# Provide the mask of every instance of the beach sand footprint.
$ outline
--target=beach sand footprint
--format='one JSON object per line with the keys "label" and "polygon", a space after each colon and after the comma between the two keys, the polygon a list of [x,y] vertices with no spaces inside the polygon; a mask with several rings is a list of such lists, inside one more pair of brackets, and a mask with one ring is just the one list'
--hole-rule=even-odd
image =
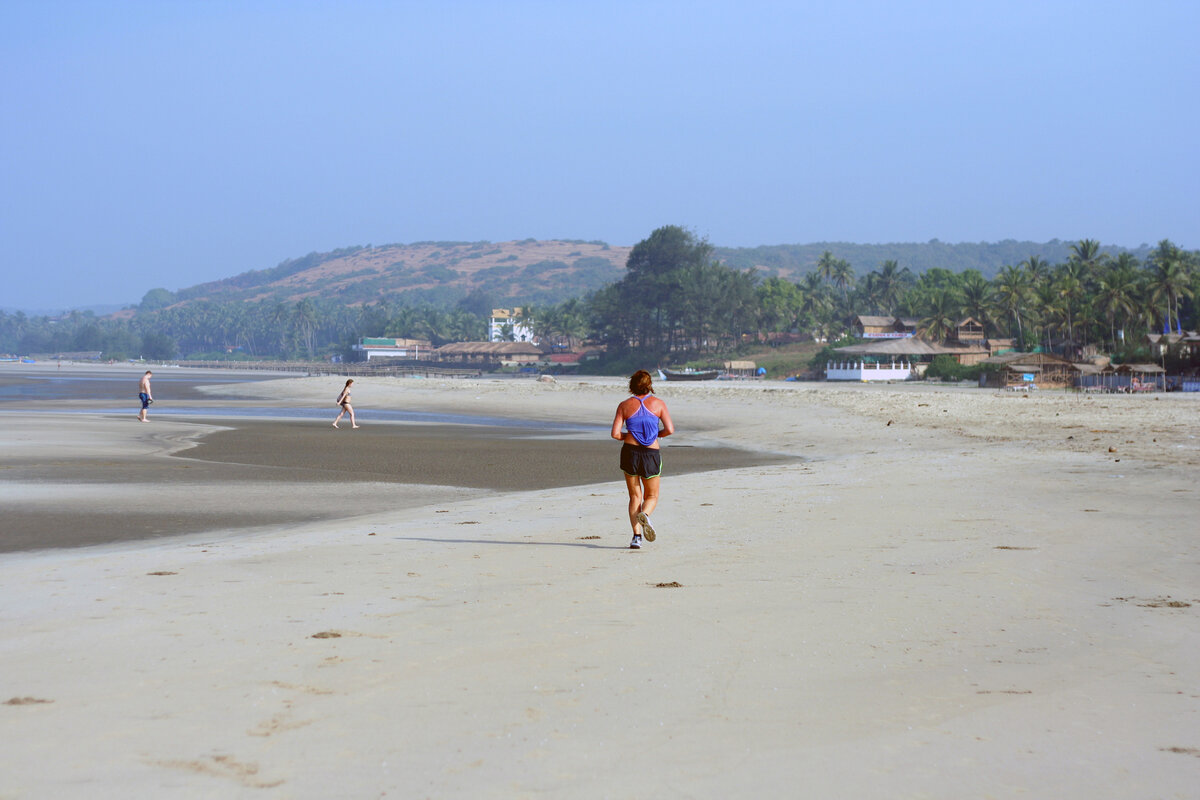
{"label": "beach sand footprint", "polygon": [[151,763],[157,766],[228,779],[232,780],[247,788],[274,788],[286,782],[282,779],[270,781],[258,777],[260,769],[256,762],[241,762],[229,755],[214,755],[192,760],[164,760]]}
{"label": "beach sand footprint", "polygon": [[1113,600],[1122,603],[1134,602],[1138,607],[1147,608],[1170,608],[1179,609],[1192,607],[1192,603],[1181,600],[1176,600],[1168,596],[1162,596],[1154,598],[1140,598],[1130,596],[1126,597],[1114,597]]}
{"label": "beach sand footprint", "polygon": [[52,700],[27,696],[23,697],[13,697],[3,703],[6,705],[15,706],[30,705],[49,704],[55,702]]}
{"label": "beach sand footprint", "polygon": [[1163,752],[1168,752],[1177,754],[1188,755],[1198,758],[1200,758],[1200,748],[1182,747],[1166,747],[1162,748],[1158,748]]}
{"label": "beach sand footprint", "polygon": [[259,723],[253,728],[247,731],[247,735],[257,737],[269,737],[277,734],[300,729],[312,724],[316,720],[297,720],[291,719],[291,709],[274,715]]}

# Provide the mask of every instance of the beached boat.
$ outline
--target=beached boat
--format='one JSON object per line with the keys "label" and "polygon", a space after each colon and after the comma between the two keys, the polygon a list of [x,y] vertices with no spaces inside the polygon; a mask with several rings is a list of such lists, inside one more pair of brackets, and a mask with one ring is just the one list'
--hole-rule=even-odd
{"label": "beached boat", "polygon": [[678,370],[659,368],[660,377],[668,381],[695,381],[714,380],[718,377],[719,371],[715,369],[711,370],[697,370],[689,368]]}

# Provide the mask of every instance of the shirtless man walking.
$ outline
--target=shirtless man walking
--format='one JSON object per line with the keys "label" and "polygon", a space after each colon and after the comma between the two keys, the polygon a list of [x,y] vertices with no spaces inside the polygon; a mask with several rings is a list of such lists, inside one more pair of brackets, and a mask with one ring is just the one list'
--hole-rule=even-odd
{"label": "shirtless man walking", "polygon": [[151,389],[151,384],[152,370],[147,370],[142,377],[139,386],[139,398],[142,405],[138,416],[138,420],[143,423],[147,422],[147,411],[148,407],[153,401]]}

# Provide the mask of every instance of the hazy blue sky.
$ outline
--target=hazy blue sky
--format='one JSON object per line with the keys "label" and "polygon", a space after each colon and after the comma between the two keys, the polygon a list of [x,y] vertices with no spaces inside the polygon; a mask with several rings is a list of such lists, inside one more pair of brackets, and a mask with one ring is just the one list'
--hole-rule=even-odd
{"label": "hazy blue sky", "polygon": [[45,308],[135,302],[151,287],[175,289],[341,246],[426,240],[597,239],[628,246],[663,224],[682,224],[722,246],[842,241],[983,241],[1093,238],[1127,247],[1168,237],[1186,248],[1200,247],[1200,54],[1200,2],[1106,2],[701,2],[520,0],[413,2],[80,2],[0,0],[0,307]]}

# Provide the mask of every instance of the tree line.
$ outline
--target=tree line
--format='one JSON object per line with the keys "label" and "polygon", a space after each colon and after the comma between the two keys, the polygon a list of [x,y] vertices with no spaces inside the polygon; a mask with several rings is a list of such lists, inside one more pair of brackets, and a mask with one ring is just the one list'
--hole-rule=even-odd
{"label": "tree line", "polygon": [[[747,344],[789,332],[833,341],[846,333],[855,314],[912,317],[927,338],[943,340],[966,315],[982,322],[989,337],[1012,338],[1018,348],[1096,345],[1116,355],[1141,346],[1144,333],[1195,329],[1200,283],[1200,255],[1163,240],[1142,259],[1130,252],[1108,253],[1094,239],[1075,242],[1064,261],[1053,264],[1036,254],[1001,268],[991,280],[974,268],[959,272],[939,267],[916,272],[889,258],[862,275],[850,262],[824,250],[808,272],[796,281],[722,264],[708,242],[680,226],[663,226],[632,248],[623,278],[587,295],[541,306],[524,305],[521,316],[540,338],[570,350],[590,341],[605,344],[611,360],[680,359],[735,353]],[[135,314],[104,318],[80,311],[54,318],[0,313],[0,351],[17,354],[101,351],[105,358],[166,360],[179,358],[315,359],[348,354],[360,337],[383,336],[428,339],[434,344],[485,340],[494,297],[479,289],[450,306],[412,305],[395,296],[351,307],[331,298],[163,304],[171,293],[151,289]]]}

